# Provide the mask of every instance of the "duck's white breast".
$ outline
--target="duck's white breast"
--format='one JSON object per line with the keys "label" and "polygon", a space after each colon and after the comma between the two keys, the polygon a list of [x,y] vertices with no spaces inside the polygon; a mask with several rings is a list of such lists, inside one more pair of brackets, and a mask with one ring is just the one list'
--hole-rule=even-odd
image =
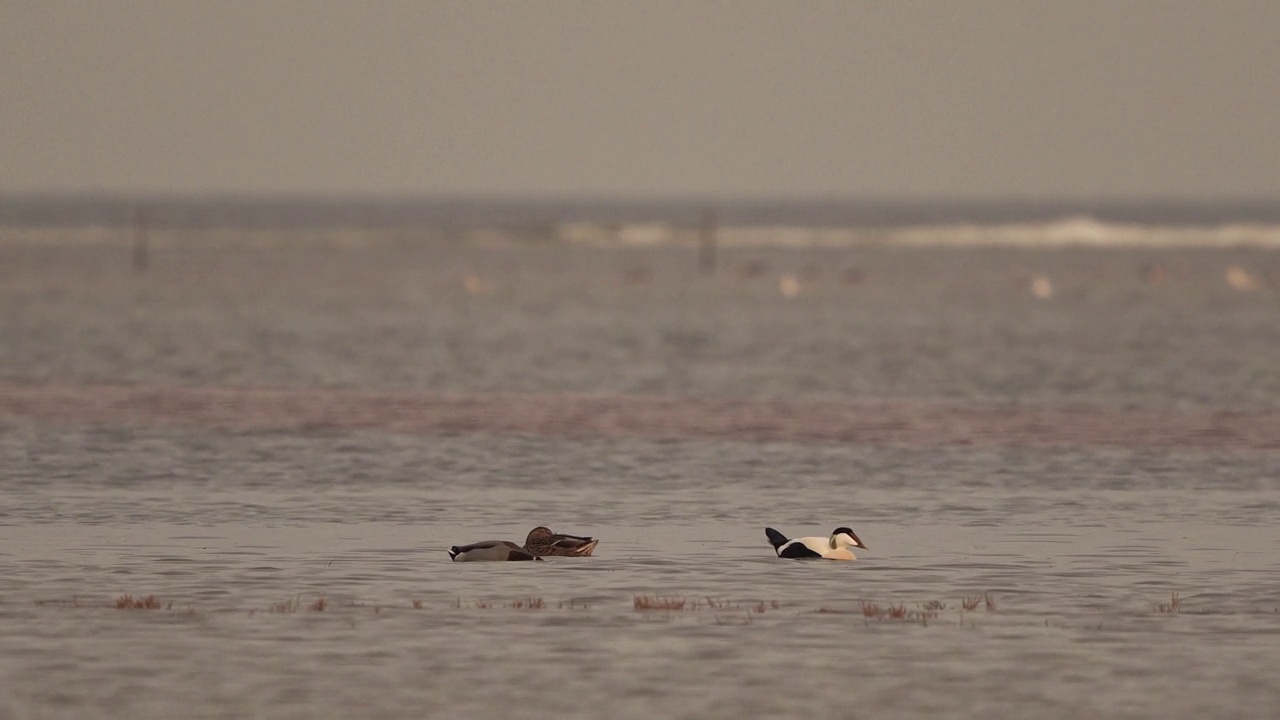
{"label": "duck's white breast", "polygon": [[803,538],[797,538],[794,542],[801,543],[814,552],[827,559],[848,560],[854,560],[856,558],[852,551],[844,547],[832,549],[829,538],[815,537],[805,537]]}

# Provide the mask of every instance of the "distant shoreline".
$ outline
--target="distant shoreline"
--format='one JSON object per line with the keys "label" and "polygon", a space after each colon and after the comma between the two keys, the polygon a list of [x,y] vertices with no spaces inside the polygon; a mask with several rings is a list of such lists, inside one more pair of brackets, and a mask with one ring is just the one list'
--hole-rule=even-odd
{"label": "distant shoreline", "polygon": [[1103,226],[1129,226],[1185,229],[1204,228],[1280,226],[1280,200],[1154,200],[1038,201],[815,199],[679,199],[661,200],[470,198],[179,197],[44,195],[0,197],[0,227],[134,228],[141,220],[154,229],[244,228],[255,229],[374,228],[435,228],[450,232],[487,228],[520,234],[536,234],[566,225],[585,224],[607,227],[661,225],[680,230],[695,230],[710,224],[720,227],[853,229],[866,231],[916,228],[1051,225],[1084,221]]}
{"label": "distant shoreline", "polygon": [[[154,224],[145,219],[131,224],[0,225],[0,246],[126,246],[141,243],[157,249],[169,247],[266,246],[314,245],[357,248],[392,243],[454,243],[478,245],[557,245],[602,248],[696,247],[708,237],[699,228],[667,222],[610,223],[594,222],[547,222],[534,225],[509,224],[369,226],[335,224],[323,226],[284,226],[205,225],[192,227]],[[1280,248],[1280,224],[1225,224],[1220,226],[1119,224],[1101,222],[1089,217],[1070,217],[1047,221],[997,224],[943,224],[890,227],[837,227],[769,225],[717,225],[714,230],[714,244],[720,248],[854,248],[874,246],[901,247],[1054,249],[1067,247],[1175,249]]]}

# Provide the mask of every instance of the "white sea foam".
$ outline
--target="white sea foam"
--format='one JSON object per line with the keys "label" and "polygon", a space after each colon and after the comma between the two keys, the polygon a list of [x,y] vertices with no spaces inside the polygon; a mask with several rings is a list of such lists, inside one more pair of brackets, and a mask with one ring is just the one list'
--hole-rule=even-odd
{"label": "white sea foam", "polygon": [[1210,227],[1145,225],[1104,223],[1088,217],[1077,217],[1042,223],[1009,224],[989,226],[961,225],[908,228],[890,232],[891,241],[907,244],[971,245],[1067,246],[1071,245],[1133,247],[1220,247],[1235,246],[1280,247],[1280,226],[1270,225],[1235,224]]}
{"label": "white sea foam", "polygon": [[[716,243],[728,247],[840,247],[871,243],[882,244],[958,246],[1016,246],[1039,247],[1074,246],[1114,247],[1280,247],[1280,225],[1252,224],[1231,224],[1216,226],[1172,226],[1106,223],[1087,217],[1073,217],[1048,222],[983,225],[971,224],[925,225],[891,228],[760,226],[724,226],[716,229]],[[588,223],[572,223],[560,226],[558,237],[567,242],[605,246],[620,245],[694,244],[702,240],[699,230],[656,223],[612,227]]]}

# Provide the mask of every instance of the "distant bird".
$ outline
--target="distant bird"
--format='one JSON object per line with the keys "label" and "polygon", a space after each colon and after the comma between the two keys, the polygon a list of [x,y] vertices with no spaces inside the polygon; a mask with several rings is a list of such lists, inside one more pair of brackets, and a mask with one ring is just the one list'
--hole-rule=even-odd
{"label": "distant bird", "polygon": [[554,533],[548,528],[544,526],[539,526],[530,531],[527,537],[524,550],[536,556],[590,556],[600,540],[591,537]]}
{"label": "distant bird", "polygon": [[520,546],[508,541],[489,540],[462,546],[453,546],[447,551],[452,561],[459,562],[484,561],[541,561],[541,559]]}
{"label": "distant bird", "polygon": [[1233,265],[1227,268],[1224,273],[1225,280],[1230,286],[1239,291],[1245,292],[1249,292],[1257,290],[1261,288],[1262,284],[1257,277],[1242,267]]}
{"label": "distant bird", "polygon": [[479,276],[473,273],[468,272],[463,275],[462,280],[465,291],[470,295],[477,295],[484,294],[488,289],[488,284]]}
{"label": "distant bird", "polygon": [[1041,274],[1033,277],[1030,287],[1031,294],[1037,299],[1046,300],[1052,297],[1054,293],[1054,288],[1052,282],[1048,276]]}
{"label": "distant bird", "polygon": [[846,527],[835,528],[830,538],[816,537],[806,537],[789,539],[775,529],[766,527],[765,533],[779,557],[793,559],[816,559],[855,560],[857,556],[848,548],[855,547],[866,549],[866,547],[852,530]]}
{"label": "distant bird", "polygon": [[787,298],[793,298],[799,295],[802,288],[801,283],[797,276],[792,274],[785,274],[780,277],[779,284],[779,290],[782,295]]}

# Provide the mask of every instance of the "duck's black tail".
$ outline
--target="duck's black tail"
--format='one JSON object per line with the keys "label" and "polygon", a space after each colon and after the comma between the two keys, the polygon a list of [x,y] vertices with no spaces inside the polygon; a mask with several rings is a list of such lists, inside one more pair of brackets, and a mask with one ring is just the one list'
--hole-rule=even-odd
{"label": "duck's black tail", "polygon": [[766,535],[774,548],[776,550],[784,544],[788,542],[788,538],[774,529],[766,527],[765,530]]}

